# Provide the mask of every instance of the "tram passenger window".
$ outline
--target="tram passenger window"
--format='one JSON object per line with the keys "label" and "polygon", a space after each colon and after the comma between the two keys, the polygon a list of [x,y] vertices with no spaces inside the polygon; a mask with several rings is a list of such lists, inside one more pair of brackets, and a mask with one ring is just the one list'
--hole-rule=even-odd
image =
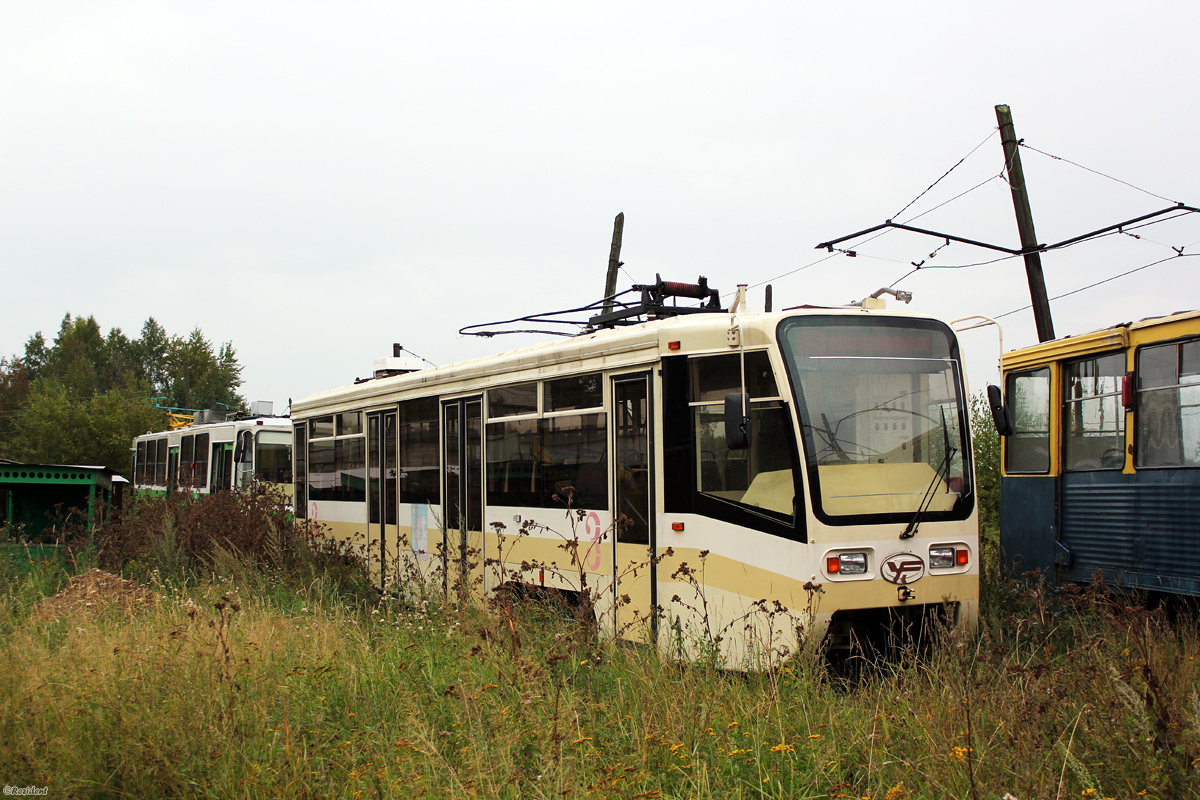
{"label": "tram passenger window", "polygon": [[308,448],[308,499],[312,501],[335,499],[336,475],[336,454],[335,439],[310,441]]}
{"label": "tram passenger window", "polygon": [[745,354],[745,386],[750,396],[751,440],[749,449],[729,450],[725,440],[723,400],[726,393],[739,392],[742,385],[742,363],[738,354],[693,358],[689,360],[693,447],[695,454],[696,486],[700,493],[736,503],[790,516],[794,513],[794,434],[787,407],[778,396],[778,391],[766,352],[756,351]]}
{"label": "tram passenger window", "polygon": [[193,477],[192,487],[200,488],[207,486],[207,479],[209,467],[209,433],[204,433],[195,435],[194,465],[192,473]]}
{"label": "tram passenger window", "polygon": [[549,380],[544,383],[544,408],[547,413],[559,411],[577,410],[601,407],[603,403],[602,394],[602,377],[599,372],[559,379]]}
{"label": "tram passenger window", "polygon": [[1137,359],[1136,449],[1138,467],[1200,467],[1200,339],[1139,348]]}
{"label": "tram passenger window", "polygon": [[435,397],[400,402],[399,407],[399,502],[413,504],[436,504],[440,502],[440,453],[439,400]]}
{"label": "tram passenger window", "polygon": [[147,441],[141,441],[137,443],[134,472],[136,485],[143,485],[147,483]]}
{"label": "tram passenger window", "polygon": [[537,507],[541,505],[543,454],[538,418],[488,423],[486,428],[487,444],[486,486],[488,505],[522,507]]}
{"label": "tram passenger window", "polygon": [[1125,446],[1125,410],[1121,402],[1121,384],[1125,369],[1125,353],[1112,354],[1070,362],[1065,365],[1064,379],[1065,443],[1065,469],[1076,471],[1118,469],[1124,466]]}
{"label": "tram passenger window", "polygon": [[538,383],[527,383],[490,389],[488,393],[488,419],[538,413],[537,397]]}
{"label": "tram passenger window", "polygon": [[156,456],[154,464],[154,473],[152,481],[155,485],[163,486],[167,485],[168,442],[166,438],[159,438],[156,443]]}
{"label": "tram passenger window", "polygon": [[569,486],[572,490],[571,507],[579,509],[607,509],[607,483],[605,415],[601,413],[549,417],[543,420],[544,484],[543,507],[565,507]]}
{"label": "tram passenger window", "polygon": [[310,432],[320,431],[327,434],[333,430],[347,432],[336,438],[311,438],[309,442],[307,480],[308,501],[362,502],[366,501],[365,442],[362,433],[362,412],[347,412],[332,417],[328,416],[310,421]]}
{"label": "tram passenger window", "polygon": [[1013,423],[1013,433],[1005,440],[1005,468],[1008,473],[1048,473],[1050,468],[1050,371],[1047,366],[1030,372],[1008,374],[1006,384],[1006,399]]}
{"label": "tram passenger window", "polygon": [[145,456],[145,463],[143,471],[140,477],[141,482],[147,485],[156,485],[156,474],[158,455],[158,443],[166,440],[150,440],[144,443],[146,447]]}
{"label": "tram passenger window", "polygon": [[316,501],[364,502],[366,498],[365,483],[365,446],[363,437],[350,437],[329,440],[313,441],[309,447],[309,499]]}
{"label": "tram passenger window", "polygon": [[331,414],[330,416],[318,417],[309,421],[311,438],[316,439],[320,438],[331,437],[335,435],[334,418]]}
{"label": "tram passenger window", "polygon": [[[607,509],[607,447],[605,414],[599,411],[588,414],[561,414],[540,418],[532,416],[487,423],[486,499],[489,505],[534,508],[565,508],[568,498],[572,508]],[[574,409],[582,404],[598,408],[602,402],[602,381],[599,373],[544,382],[546,409]],[[489,390],[489,417],[536,413],[538,383]]]}
{"label": "tram passenger window", "polygon": [[183,487],[190,487],[194,485],[193,476],[193,470],[195,439],[195,435],[184,435],[181,440],[181,444],[179,468],[179,485]]}
{"label": "tram passenger window", "polygon": [[363,437],[352,437],[336,439],[337,499],[346,502],[365,502],[366,497],[365,474],[365,442]]}
{"label": "tram passenger window", "polygon": [[358,435],[363,433],[362,416],[362,412],[345,412],[337,415],[337,435],[341,436]]}

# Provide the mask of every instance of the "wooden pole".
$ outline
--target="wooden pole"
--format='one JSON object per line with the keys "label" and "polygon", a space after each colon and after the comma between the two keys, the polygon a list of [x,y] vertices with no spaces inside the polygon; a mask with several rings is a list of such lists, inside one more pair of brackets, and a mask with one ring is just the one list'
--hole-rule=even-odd
{"label": "wooden pole", "polygon": [[996,105],[995,109],[1001,133],[1009,182],[1013,199],[1021,245],[1024,257],[1032,304],[1039,341],[1044,342],[1055,338],[1050,310],[1039,253],[1036,249],[1038,245],[1019,155],[1019,141],[1016,136],[1009,105]]}
{"label": "wooden pole", "polygon": [[604,293],[604,299],[603,314],[609,314],[613,308],[613,302],[612,298],[616,292],[617,271],[621,265],[620,254],[622,242],[624,217],[623,212],[617,214],[614,220],[614,227]]}

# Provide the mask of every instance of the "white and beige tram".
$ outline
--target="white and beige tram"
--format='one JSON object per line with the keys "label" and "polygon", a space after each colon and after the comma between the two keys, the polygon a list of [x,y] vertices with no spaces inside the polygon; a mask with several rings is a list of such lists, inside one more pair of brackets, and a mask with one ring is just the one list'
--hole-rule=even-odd
{"label": "white and beige tram", "polygon": [[977,517],[963,374],[956,335],[938,319],[868,307],[805,308],[775,313],[704,313],[626,325],[461,363],[389,374],[314,395],[293,404],[296,511],[341,540],[362,540],[381,588],[420,579],[485,596],[503,587],[546,588],[588,601],[603,632],[693,653],[707,646],[728,666],[755,668],[795,651],[804,637],[825,636],[835,650],[856,642],[883,642],[900,624],[935,617],[969,627],[977,620],[979,561]]}

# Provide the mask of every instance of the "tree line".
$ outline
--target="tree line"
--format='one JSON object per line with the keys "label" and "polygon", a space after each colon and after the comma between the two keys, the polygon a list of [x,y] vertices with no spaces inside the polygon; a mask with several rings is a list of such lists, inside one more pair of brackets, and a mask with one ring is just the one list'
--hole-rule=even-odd
{"label": "tree line", "polygon": [[185,336],[171,335],[152,317],[145,321],[139,337],[132,340],[116,327],[104,334],[94,316],[78,317],[66,314],[57,335],[50,344],[39,330],[27,340],[23,354],[0,358],[0,457],[30,463],[101,465],[123,474],[129,471],[131,442],[135,435],[169,427],[165,408],[245,410],[246,401],[239,393],[242,368],[230,341],[215,348],[198,327]]}

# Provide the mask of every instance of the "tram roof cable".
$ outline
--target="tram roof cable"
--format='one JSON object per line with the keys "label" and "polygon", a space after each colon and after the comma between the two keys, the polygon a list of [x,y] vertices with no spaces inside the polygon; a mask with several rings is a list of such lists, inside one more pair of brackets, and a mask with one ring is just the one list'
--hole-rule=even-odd
{"label": "tram roof cable", "polygon": [[[1179,258],[1193,257],[1200,256],[1200,252],[1195,254],[1176,252],[1176,253],[1153,262],[1131,269],[1127,271],[1079,288],[1049,298],[1049,300],[1058,300],[1096,287],[1151,267]],[[1027,305],[994,316],[995,320],[1030,309],[1032,305]]]}
{"label": "tram roof cable", "polygon": [[515,333],[541,333],[564,336],[572,336],[577,334],[555,330],[483,330],[477,331],[472,329],[521,323],[576,325],[582,327],[587,325],[586,320],[552,319],[558,315],[588,312],[602,307],[606,301],[611,301],[624,308],[632,305],[617,299],[623,296],[632,293],[635,289],[628,289],[585,305],[572,308],[526,315],[510,319],[468,325],[459,329],[459,334],[489,338],[497,335]]}
{"label": "tram roof cable", "polygon": [[[569,336],[593,332],[597,329],[635,324],[646,320],[690,314],[723,312],[718,291],[709,287],[706,278],[701,276],[695,284],[661,280],[661,275],[656,275],[656,283],[640,285],[636,284],[629,289],[582,306],[564,310],[531,314],[511,319],[465,326],[459,330],[459,334],[486,337],[511,333],[534,333]],[[571,333],[555,330],[525,328],[504,330],[493,327],[526,323],[577,326],[580,330]],[[682,298],[703,301],[701,306],[682,306],[677,303]],[[560,318],[560,315],[580,314],[601,311],[584,319]],[[641,293],[636,303],[618,299],[634,292]],[[667,300],[674,300],[674,305],[668,305]]]}

